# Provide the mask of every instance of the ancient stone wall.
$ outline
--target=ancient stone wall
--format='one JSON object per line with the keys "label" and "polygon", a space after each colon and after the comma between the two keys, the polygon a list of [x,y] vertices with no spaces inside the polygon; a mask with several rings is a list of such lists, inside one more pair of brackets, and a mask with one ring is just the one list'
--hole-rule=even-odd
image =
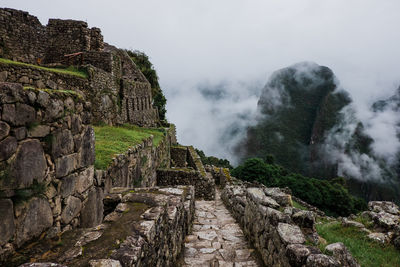
{"label": "ancient stone wall", "polygon": [[[291,196],[286,194],[277,188],[253,187],[247,187],[243,185],[227,185],[224,189],[221,196],[225,204],[232,214],[241,225],[246,236],[260,254],[264,263],[268,266],[358,266],[356,262],[351,256],[343,244],[336,243],[335,248],[341,251],[338,253],[334,252],[334,256],[323,255],[317,247],[306,245],[306,240],[309,243],[315,243],[319,239],[314,227],[315,219],[315,214],[310,211],[303,211],[293,208],[291,204]],[[344,258],[340,258],[344,253],[348,256]]]}
{"label": "ancient stone wall", "polygon": [[90,105],[86,104],[78,93],[53,90],[24,89],[20,84],[0,83],[0,110],[1,114],[0,127],[0,212],[7,215],[1,218],[0,229],[0,254],[6,254],[30,239],[38,236],[45,232],[48,237],[53,236],[60,232],[79,226],[91,227],[102,221],[102,189],[98,187],[94,178],[94,132],[91,125]]}
{"label": "ancient stone wall", "polygon": [[171,149],[171,166],[174,167],[183,168],[187,167],[188,150],[187,147],[181,146],[172,146]]}
{"label": "ancient stone wall", "polygon": [[45,27],[41,25],[38,19],[34,16],[29,15],[27,12],[6,8],[0,8],[0,57],[7,58],[14,60],[36,64],[44,57],[45,51],[45,45],[47,42],[47,37],[45,33]]}
{"label": "ancient stone wall", "polygon": [[153,138],[152,136],[145,140],[141,143],[132,147],[125,153],[116,156],[110,166],[105,171],[98,170],[96,173],[96,177],[105,187],[105,192],[109,192],[111,188],[116,187],[130,188],[147,187],[155,186],[157,181],[156,176],[156,170],[159,168],[169,168],[170,160],[171,134],[175,134],[172,127],[167,129],[164,137],[157,146],[153,146]]}

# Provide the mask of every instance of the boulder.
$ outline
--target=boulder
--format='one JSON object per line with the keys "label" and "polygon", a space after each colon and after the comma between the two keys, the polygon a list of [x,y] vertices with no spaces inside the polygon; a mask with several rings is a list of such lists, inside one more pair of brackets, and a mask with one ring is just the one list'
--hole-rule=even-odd
{"label": "boulder", "polygon": [[27,131],[26,127],[18,127],[20,128],[16,128],[12,129],[12,132],[14,136],[15,136],[18,141],[19,141],[26,138],[27,134]]}
{"label": "boulder", "polygon": [[0,161],[2,161],[6,160],[14,154],[17,148],[17,141],[15,137],[10,136],[4,139],[5,140],[0,141]]}
{"label": "boulder", "polygon": [[93,227],[101,223],[103,219],[103,210],[104,212],[103,199],[104,197],[102,188],[96,187],[92,187],[94,188],[90,189],[88,199],[86,203],[85,203],[81,213],[81,224],[80,226],[85,228],[92,227]]}
{"label": "boulder", "polygon": [[279,204],[285,207],[288,206],[292,206],[292,199],[290,195],[283,192],[282,192],[280,188],[264,188],[264,191],[266,195],[271,197]]}
{"label": "boulder", "polygon": [[70,196],[67,198],[66,205],[61,214],[61,222],[64,224],[68,224],[74,218],[78,215],[81,210],[82,206],[82,203],[80,199],[72,196]]}
{"label": "boulder", "polygon": [[45,157],[44,152],[42,146],[38,140],[34,139],[30,139],[28,140],[22,141],[18,147],[13,165],[13,172],[16,185],[20,188],[24,188],[30,186],[35,178],[39,182],[43,181],[45,173],[47,166]]}
{"label": "boulder", "polygon": [[297,212],[294,214],[292,216],[293,221],[299,226],[303,228],[307,228],[314,229],[315,220],[315,216],[313,212],[312,211],[308,211],[302,210],[298,212]]}
{"label": "boulder", "polygon": [[6,122],[0,121],[0,140],[1,140],[8,136],[10,131],[10,127]]}
{"label": "boulder", "polygon": [[394,203],[389,201],[371,201],[369,202],[368,203],[368,207],[371,211],[378,212],[378,213],[382,211],[395,215],[400,215],[400,210],[398,206]]}
{"label": "boulder", "polygon": [[45,199],[39,198],[32,198],[27,204],[25,213],[22,213],[22,218],[19,218],[17,226],[16,237],[16,242],[17,246],[22,245],[26,241],[38,236],[47,229],[52,226],[53,222],[53,217],[51,209],[49,203]]}
{"label": "boulder", "polygon": [[302,232],[298,226],[285,223],[279,223],[277,229],[279,235],[282,241],[286,244],[302,244],[306,241],[304,236]]}
{"label": "boulder", "polygon": [[13,202],[9,199],[0,199],[0,215],[1,213],[0,222],[0,247],[7,243],[14,235],[15,225],[14,226],[14,221]]}
{"label": "boulder", "polygon": [[288,257],[289,261],[292,266],[301,266],[305,265],[307,258],[311,253],[310,249],[306,246],[301,244],[292,244],[287,246],[286,251],[286,256]]}
{"label": "boulder", "polygon": [[46,121],[50,122],[58,119],[62,117],[64,113],[64,104],[62,100],[49,99],[49,103],[46,107],[45,116]]}
{"label": "boulder", "polygon": [[15,105],[13,104],[4,104],[2,107],[2,120],[12,124],[14,124],[15,120],[16,113],[15,109]]}
{"label": "boulder", "polygon": [[56,263],[42,262],[44,263],[26,263],[19,266],[20,267],[67,267],[67,266]]}
{"label": "boulder", "polygon": [[37,103],[41,105],[42,107],[46,108],[49,102],[50,98],[49,94],[48,93],[43,91],[39,91],[37,98]]}
{"label": "boulder", "polygon": [[337,243],[334,243],[329,245],[325,248],[328,252],[332,254],[334,258],[338,260],[341,264],[341,266],[346,267],[361,267],[353,257],[344,244],[340,242]]}
{"label": "boulder", "polygon": [[334,258],[323,254],[311,254],[307,259],[306,266],[309,267],[341,267],[341,263]]}
{"label": "boulder", "polygon": [[383,244],[387,243],[388,239],[387,235],[383,233],[372,233],[368,235],[368,238],[376,242]]}
{"label": "boulder", "polygon": [[90,267],[122,267],[122,266],[119,261],[110,259],[101,259],[97,260],[90,260],[89,263]]}
{"label": "boulder", "polygon": [[342,221],[342,225],[346,227],[350,227],[365,228],[365,227],[362,223],[355,221],[347,219],[348,218],[343,218]]}

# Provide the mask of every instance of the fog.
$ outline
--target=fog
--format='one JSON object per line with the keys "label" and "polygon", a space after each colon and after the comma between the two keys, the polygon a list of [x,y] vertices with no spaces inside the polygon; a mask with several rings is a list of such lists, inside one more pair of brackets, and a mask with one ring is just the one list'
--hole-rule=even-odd
{"label": "fog", "polygon": [[349,92],[353,100],[356,116],[366,123],[368,133],[375,139],[374,150],[383,155],[392,155],[396,147],[390,144],[396,133],[396,116],[389,113],[377,115],[370,112],[369,107],[375,100],[389,97],[399,85],[400,37],[398,33],[400,0],[373,0],[281,0],[277,1],[255,0],[250,1],[228,0],[211,1],[177,0],[163,1],[145,0],[96,1],[2,0],[0,6],[25,10],[38,17],[44,25],[50,17],[77,19],[87,21],[89,26],[101,28],[106,42],[122,48],[141,50],[148,54],[158,73],[162,88],[168,100],[167,118],[177,125],[179,143],[192,144],[209,154],[236,160],[231,148],[244,133],[245,126],[251,124],[261,90],[273,71],[303,61],[312,61],[332,69],[343,88]]}

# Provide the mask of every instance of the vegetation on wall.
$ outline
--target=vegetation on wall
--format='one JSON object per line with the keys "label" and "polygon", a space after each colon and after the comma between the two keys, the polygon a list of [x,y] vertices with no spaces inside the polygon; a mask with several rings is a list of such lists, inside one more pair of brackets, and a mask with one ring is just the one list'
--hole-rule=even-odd
{"label": "vegetation on wall", "polygon": [[250,158],[233,170],[232,175],[243,180],[251,182],[256,181],[264,184],[269,187],[289,187],[292,191],[293,195],[321,209],[329,215],[336,216],[347,216],[366,209],[366,204],[364,200],[353,196],[347,191],[345,180],[341,177],[329,180],[323,180],[306,177],[297,173],[291,173],[281,166],[271,162],[267,163],[263,160],[258,158]]}
{"label": "vegetation on wall", "polygon": [[165,115],[166,113],[166,99],[160,87],[158,80],[158,76],[155,69],[153,65],[150,61],[148,56],[143,52],[137,50],[131,51],[133,50],[125,50],[131,58],[150,83],[151,84],[153,100],[154,100],[154,106],[158,108],[159,116],[162,121],[166,119]]}
{"label": "vegetation on wall", "polygon": [[195,149],[197,153],[200,157],[203,164],[204,165],[213,165],[217,167],[221,167],[226,168],[233,169],[232,165],[230,164],[229,160],[225,159],[221,159],[213,156],[206,156],[204,152],[202,150],[196,149]]}
{"label": "vegetation on wall", "polygon": [[131,147],[142,142],[145,139],[153,135],[153,145],[157,146],[163,138],[165,130],[163,129],[150,129],[128,124],[126,124],[118,127],[112,126],[94,126],[95,136],[96,140],[95,145],[96,158],[95,163],[95,169],[106,169],[111,162],[113,157],[118,154],[124,153]]}

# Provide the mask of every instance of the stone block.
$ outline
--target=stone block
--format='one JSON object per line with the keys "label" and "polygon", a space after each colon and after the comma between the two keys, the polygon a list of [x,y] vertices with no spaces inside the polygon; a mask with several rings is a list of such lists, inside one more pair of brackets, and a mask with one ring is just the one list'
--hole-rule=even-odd
{"label": "stone block", "polygon": [[94,166],[91,166],[86,169],[78,174],[76,183],[75,188],[77,192],[81,194],[93,185],[94,175]]}
{"label": "stone block", "polygon": [[71,131],[67,129],[57,129],[53,134],[53,139],[51,145],[51,152],[53,157],[56,158],[72,153],[73,153],[74,149],[74,140]]}
{"label": "stone block", "polygon": [[0,161],[2,161],[6,160],[14,154],[17,148],[17,141],[15,137],[10,136],[4,139],[5,140],[0,141]]}
{"label": "stone block", "polygon": [[45,157],[42,145],[38,140],[34,139],[30,139],[20,142],[18,147],[13,165],[13,175],[16,181],[15,182],[18,187],[21,188],[27,187],[31,185],[35,178],[39,183],[43,181],[45,173],[47,166]]}
{"label": "stone block", "polygon": [[14,135],[17,139],[19,141],[25,139],[27,136],[27,131],[26,127],[18,127],[20,128],[16,128],[12,129],[13,136]]}
{"label": "stone block", "polygon": [[8,242],[14,235],[15,226],[14,221],[14,215],[13,202],[9,199],[0,199],[0,215],[1,213],[0,222],[0,246],[2,246]]}
{"label": "stone block", "polygon": [[8,136],[10,131],[10,127],[6,122],[0,121],[0,140],[1,140]]}
{"label": "stone block", "polygon": [[96,187],[92,187],[94,188],[90,189],[87,202],[85,203],[81,213],[81,227],[93,227],[101,223],[103,219],[103,210],[104,212],[103,199],[104,197],[102,188]]}
{"label": "stone block", "polygon": [[80,199],[72,196],[70,196],[67,198],[66,205],[61,214],[61,221],[63,224],[67,224],[71,222],[71,220],[77,216],[81,210],[82,207],[82,203]]}
{"label": "stone block", "polygon": [[[43,91],[39,91],[37,98],[37,103],[41,105],[43,107],[47,107],[48,103],[49,103],[50,97],[48,93]],[[42,88],[44,87],[40,87],[38,88]]]}
{"label": "stone block", "polygon": [[89,263],[90,267],[122,267],[122,266],[119,261],[110,259],[101,259],[97,260],[90,260]]}
{"label": "stone block", "polygon": [[77,154],[75,153],[56,159],[55,161],[56,173],[56,177],[58,178],[63,177],[69,174],[75,170],[76,170],[77,166]]}
{"label": "stone block", "polygon": [[282,241],[286,244],[302,244],[305,242],[305,238],[302,232],[298,226],[285,223],[279,223],[277,229],[279,235]]}
{"label": "stone block", "polygon": [[64,113],[64,105],[63,101],[54,99],[50,99],[49,102],[50,103],[46,106],[45,117],[46,121],[53,121],[58,119],[62,117]]}
{"label": "stone block", "polygon": [[21,217],[18,221],[16,235],[16,244],[19,246],[30,239],[38,236],[47,229],[52,226],[53,222],[53,217],[51,209],[49,203],[45,199],[39,198],[32,198],[27,204],[26,209],[24,213],[22,213]]}
{"label": "stone block", "polygon": [[325,247],[326,251],[333,255],[333,257],[341,263],[341,266],[356,267],[361,267],[353,257],[344,244],[340,242],[336,243],[334,243]]}
{"label": "stone block", "polygon": [[39,125],[35,127],[34,127],[28,131],[28,137],[39,138],[41,138],[47,136],[50,132],[50,126],[46,125]]}
{"label": "stone block", "polygon": [[86,129],[82,139],[82,144],[80,154],[80,167],[86,167],[94,164],[95,158],[95,137],[93,128],[89,125]]}
{"label": "stone block", "polygon": [[264,191],[260,188],[247,188],[247,192],[249,197],[256,203],[267,206],[273,208],[279,208],[280,205],[273,199],[272,198],[265,195]]}
{"label": "stone block", "polygon": [[36,112],[34,108],[28,105],[20,103],[17,103],[16,106],[16,112],[14,124],[18,126],[24,126],[29,124],[35,122],[36,116]]}
{"label": "stone block", "polygon": [[69,196],[74,194],[75,192],[75,188],[78,174],[77,173],[73,173],[63,178],[62,179],[60,187],[60,194],[63,198],[67,198]]}
{"label": "stone block", "polygon": [[333,258],[333,257],[322,254],[312,254],[307,258],[306,267],[339,267],[343,266],[340,264],[340,262]]}
{"label": "stone block", "polygon": [[16,113],[15,106],[14,104],[5,104],[3,105],[2,114],[2,120],[8,122],[12,124],[14,124],[15,120]]}

